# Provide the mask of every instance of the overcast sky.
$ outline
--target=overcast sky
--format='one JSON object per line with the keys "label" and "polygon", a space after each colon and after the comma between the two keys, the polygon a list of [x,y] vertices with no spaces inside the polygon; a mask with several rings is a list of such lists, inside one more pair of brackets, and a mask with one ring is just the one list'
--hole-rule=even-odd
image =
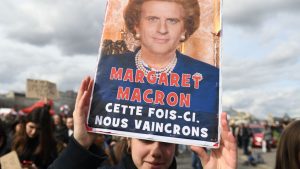
{"label": "overcast sky", "polygon": [[[223,0],[223,43],[222,60],[223,82],[223,105],[241,111],[249,112],[259,117],[266,117],[270,113],[276,116],[281,116],[285,113],[300,117],[300,54],[300,0],[294,0],[244,0],[240,1],[232,0]],[[0,73],[0,93],[11,91],[25,92],[27,78],[48,80],[57,83],[59,90],[77,90],[82,78],[87,75],[93,76],[96,66],[101,27],[105,6],[105,0],[66,0],[62,1],[58,0],[2,0],[0,8],[0,56],[1,60]]]}

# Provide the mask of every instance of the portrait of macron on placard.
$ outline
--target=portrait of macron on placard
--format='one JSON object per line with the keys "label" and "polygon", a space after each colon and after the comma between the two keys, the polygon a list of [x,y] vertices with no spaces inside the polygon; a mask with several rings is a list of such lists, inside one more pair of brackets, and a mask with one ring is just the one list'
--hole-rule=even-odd
{"label": "portrait of macron on placard", "polygon": [[220,0],[131,0],[108,0],[103,27],[100,43],[98,60],[90,108],[87,120],[87,129],[91,132],[173,143],[203,146],[214,148],[219,147],[219,117],[221,110],[220,92],[221,94],[220,67],[221,21]]}

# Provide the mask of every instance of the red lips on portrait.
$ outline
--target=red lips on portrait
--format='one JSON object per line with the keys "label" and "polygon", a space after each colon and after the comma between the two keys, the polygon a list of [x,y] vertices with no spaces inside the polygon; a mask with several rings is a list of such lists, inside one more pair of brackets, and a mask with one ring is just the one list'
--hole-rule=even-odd
{"label": "red lips on portrait", "polygon": [[160,43],[163,44],[168,42],[170,40],[167,38],[165,38],[153,37],[154,42]]}

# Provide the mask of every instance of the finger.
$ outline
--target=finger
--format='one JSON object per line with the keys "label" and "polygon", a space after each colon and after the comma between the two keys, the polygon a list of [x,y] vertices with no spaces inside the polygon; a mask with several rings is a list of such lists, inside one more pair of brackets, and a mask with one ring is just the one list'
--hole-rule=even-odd
{"label": "finger", "polygon": [[82,96],[79,100],[78,105],[78,110],[81,111],[84,109],[86,103],[85,99],[86,100],[87,91],[83,91]]}
{"label": "finger", "polygon": [[83,96],[85,92],[87,87],[86,87],[90,81],[90,77],[86,77],[83,79],[78,92],[75,105],[75,109],[73,115],[75,120],[82,115],[83,107],[84,107]]}
{"label": "finger", "polygon": [[94,80],[90,78],[89,77],[88,89],[87,90],[91,92],[94,84]]}
{"label": "finger", "polygon": [[76,99],[76,102],[78,102],[82,95],[84,90],[84,87],[83,87],[85,83],[85,77],[81,82],[80,87],[79,87]]}
{"label": "finger", "polygon": [[221,115],[221,129],[222,127],[221,134],[221,144],[224,144],[226,149],[235,149],[236,147],[236,142],[234,137],[231,131],[230,130],[228,125],[227,114],[228,113],[224,112]]}
{"label": "finger", "polygon": [[229,130],[230,131],[228,126],[227,117],[227,113],[223,112],[221,115],[221,144],[224,144],[224,140],[225,142],[228,138],[227,139],[228,135]]}
{"label": "finger", "polygon": [[221,139],[220,148],[219,148],[222,152],[223,155],[224,153],[227,157],[227,155],[231,156],[233,156],[229,154],[236,153],[237,149],[237,147],[236,142],[234,136],[230,133],[228,133],[227,137],[226,135],[226,140],[222,138]]}
{"label": "finger", "polygon": [[88,82],[87,80],[86,88],[82,95],[81,99],[80,97],[80,103],[79,101],[80,107],[84,108],[85,107],[89,107],[90,103],[90,99],[92,91],[93,85],[93,80],[91,79],[90,78]]}
{"label": "finger", "polygon": [[233,151],[237,150],[236,141],[235,137],[233,136],[232,132],[228,132],[227,134],[227,138],[228,139],[224,140],[224,144],[226,149],[233,150]]}
{"label": "finger", "polygon": [[235,138],[231,132],[228,132],[226,136],[223,136],[226,134],[223,134],[221,139],[221,143],[222,149],[223,147],[225,151],[229,153],[231,153],[237,151],[237,147]]}
{"label": "finger", "polygon": [[229,139],[225,141],[223,154],[227,162],[228,166],[231,166],[231,168],[236,168],[237,162],[237,147],[235,139],[231,132],[229,132],[227,138]]}
{"label": "finger", "polygon": [[85,89],[83,92],[82,96],[79,100],[78,105],[78,110],[79,116],[84,116],[84,118],[86,118],[89,108],[91,99],[90,101],[90,99],[93,86],[93,80],[89,78],[88,80],[87,78]]}
{"label": "finger", "polygon": [[85,77],[82,81],[79,89],[77,95],[76,99],[76,103],[78,103],[81,98],[83,94],[86,89],[87,83],[88,83],[90,79],[89,75],[88,77]]}
{"label": "finger", "polygon": [[191,150],[195,152],[199,157],[203,166],[204,166],[208,163],[209,159],[209,155],[208,155],[203,147],[191,146]]}
{"label": "finger", "polygon": [[227,132],[230,131],[228,124],[227,115],[227,113],[226,112],[222,112],[221,117],[221,124],[224,132],[225,131]]}
{"label": "finger", "polygon": [[87,86],[87,90],[86,88],[87,93],[85,97],[85,100],[84,100],[87,105],[89,105],[90,101],[90,99],[92,91],[94,84],[94,83],[93,79],[89,79]]}

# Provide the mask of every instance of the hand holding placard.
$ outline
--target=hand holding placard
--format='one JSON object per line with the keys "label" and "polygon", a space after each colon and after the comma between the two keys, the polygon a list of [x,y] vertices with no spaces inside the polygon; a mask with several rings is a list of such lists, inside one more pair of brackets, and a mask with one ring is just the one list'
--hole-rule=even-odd
{"label": "hand holding placard", "polygon": [[75,109],[73,114],[74,120],[74,137],[78,142],[80,145],[87,149],[90,147],[95,137],[90,133],[88,133],[85,124],[86,116],[89,109],[89,105],[92,88],[93,84],[93,80],[89,77],[86,77],[82,82],[78,92],[75,105]]}

